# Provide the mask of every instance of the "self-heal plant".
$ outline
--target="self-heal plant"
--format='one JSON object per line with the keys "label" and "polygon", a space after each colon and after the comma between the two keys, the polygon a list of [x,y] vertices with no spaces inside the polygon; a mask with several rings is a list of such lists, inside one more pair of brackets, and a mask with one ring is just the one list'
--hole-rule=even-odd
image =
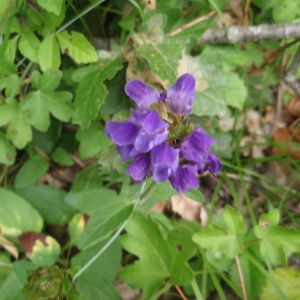
{"label": "self-heal plant", "polygon": [[131,110],[132,116],[124,122],[109,121],[106,125],[106,135],[116,143],[118,152],[124,162],[133,158],[126,171],[136,182],[142,182],[148,177],[153,177],[154,182],[163,182],[169,179],[170,183],[179,194],[200,186],[196,175],[206,172],[217,173],[221,167],[220,161],[210,150],[211,145],[215,143],[215,139],[208,135],[203,128],[199,127],[194,129],[192,125],[187,123],[187,118],[191,112],[195,96],[195,80],[193,76],[187,73],[178,78],[177,83],[166,92],[160,92],[149,87],[141,81],[134,79],[129,81],[125,86],[125,93],[137,104],[138,108]]}

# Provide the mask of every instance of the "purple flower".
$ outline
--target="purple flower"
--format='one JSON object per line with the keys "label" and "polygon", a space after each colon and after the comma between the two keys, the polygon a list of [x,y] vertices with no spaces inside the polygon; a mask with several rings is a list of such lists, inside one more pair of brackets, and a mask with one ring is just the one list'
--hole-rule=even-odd
{"label": "purple flower", "polygon": [[109,121],[106,125],[106,135],[117,144],[117,150],[123,161],[133,159],[125,171],[130,175],[135,182],[143,182],[146,178],[153,176],[154,182],[163,182],[169,179],[170,183],[179,194],[200,186],[196,174],[201,174],[207,171],[215,174],[221,169],[221,164],[218,158],[210,152],[210,148],[216,141],[200,127],[193,130],[191,125],[186,125],[184,119],[191,113],[193,103],[195,99],[195,78],[190,74],[183,74],[169,90],[160,92],[147,86],[144,82],[137,80],[130,80],[125,87],[126,94],[137,104],[138,109],[131,109],[132,117],[123,122]]}
{"label": "purple flower", "polygon": [[131,122],[131,119],[128,119],[127,121],[121,122],[110,121],[106,123],[106,129],[105,127],[106,134],[110,139],[114,141],[117,145],[122,146],[132,144],[135,140],[139,132],[139,130],[138,126],[137,126]]}
{"label": "purple flower", "polygon": [[193,131],[181,142],[180,147],[180,153],[183,158],[197,165],[198,169],[198,173],[202,173],[208,170],[213,173],[217,173],[213,171],[220,169],[221,165],[217,157],[209,152],[210,146],[216,142],[216,140],[207,134],[203,128],[199,127]]}
{"label": "purple flower", "polygon": [[135,157],[132,163],[128,166],[126,170],[126,174],[130,175],[136,182],[143,182],[146,178],[147,175],[150,170],[151,165],[151,161],[150,158],[143,155],[142,155]]}
{"label": "purple flower", "polygon": [[169,178],[170,174],[176,172],[177,168],[179,164],[179,149],[175,149],[171,147],[167,144],[162,144],[153,148],[151,152],[151,160],[153,171],[153,177],[154,181],[159,182],[163,182],[167,180]]}
{"label": "purple flower", "polygon": [[160,93],[156,90],[149,87],[143,82],[139,80],[134,79],[129,81],[128,81],[125,86],[125,91],[128,96],[134,101],[141,110],[149,110],[151,105],[158,102],[160,98]]}
{"label": "purple flower", "polygon": [[192,110],[192,106],[195,99],[195,80],[192,75],[187,73],[178,78],[177,82],[167,92],[167,99],[169,100],[170,106],[171,111],[185,117],[189,115]]}
{"label": "purple flower", "polygon": [[196,174],[197,168],[196,166],[187,165],[183,165],[178,167],[176,172],[171,174],[172,175],[168,178],[173,188],[179,193],[183,193],[191,189],[199,187],[199,183],[197,178],[195,174]]}

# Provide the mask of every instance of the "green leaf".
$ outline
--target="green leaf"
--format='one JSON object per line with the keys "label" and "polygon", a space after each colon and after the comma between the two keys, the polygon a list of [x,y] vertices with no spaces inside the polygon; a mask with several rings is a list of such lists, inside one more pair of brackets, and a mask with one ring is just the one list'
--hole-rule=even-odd
{"label": "green leaf", "polygon": [[73,107],[71,103],[72,97],[71,93],[64,91],[55,92],[53,90],[57,88],[60,82],[62,72],[48,69],[42,76],[37,72],[32,72],[32,77],[33,85],[39,90],[30,92],[20,104],[22,110],[27,112],[28,122],[40,131],[46,131],[50,124],[50,120],[49,111],[58,119],[65,122],[69,121],[73,113]]}
{"label": "green leaf", "polygon": [[12,98],[14,97],[20,93],[20,88],[23,82],[19,76],[15,74],[10,74],[10,75],[3,77],[5,78],[0,79],[0,90],[4,90],[5,88],[5,93],[6,97],[10,97]]}
{"label": "green leaf", "polygon": [[33,136],[32,145],[37,147],[42,150],[45,154],[50,154],[53,150],[57,143],[61,135],[62,123],[56,119],[53,118],[51,121],[50,126],[46,132],[43,132],[36,130],[33,127]]}
{"label": "green leaf", "polygon": [[232,147],[232,138],[231,134],[227,133],[219,132],[215,132],[211,135],[217,140],[217,143],[213,145],[211,149],[213,153],[222,158],[226,158],[228,159],[232,157],[233,148]]}
{"label": "green leaf", "polygon": [[68,223],[76,211],[64,201],[67,193],[63,190],[49,185],[39,185],[35,184],[21,189],[16,189],[15,192],[21,196],[29,202],[34,208],[38,210],[41,215],[46,223],[51,224],[56,224],[62,226]]}
{"label": "green leaf", "polygon": [[227,72],[225,73],[226,79],[226,101],[227,105],[229,105],[235,108],[242,110],[243,106],[244,106],[247,95],[247,90],[245,84],[239,77],[236,73],[231,72]]}
{"label": "green leaf", "polygon": [[186,285],[192,280],[193,276],[192,269],[187,265],[187,261],[194,253],[194,249],[190,247],[190,243],[185,241],[191,240],[185,232],[185,236],[180,234],[180,240],[185,242],[178,243],[176,237],[176,233],[171,231],[167,240],[163,237],[156,222],[153,221],[151,217],[145,217],[140,213],[136,212],[130,220],[126,228],[127,234],[121,237],[121,242],[124,249],[129,252],[139,257],[139,260],[135,261],[134,264],[127,266],[121,271],[120,276],[130,284],[134,288],[143,288],[143,294],[144,298],[149,299],[153,294],[163,283],[168,277],[173,284],[182,285]]}
{"label": "green leaf", "polygon": [[210,225],[208,229],[203,229],[197,233],[193,237],[193,241],[205,249],[210,249],[214,253],[224,250],[227,258],[234,258],[236,254],[241,253],[244,247],[243,244],[243,237],[247,229],[243,221],[241,214],[237,212],[230,206],[226,205],[223,212],[223,217],[226,227],[222,228],[215,225]]}
{"label": "green leaf", "polygon": [[99,205],[97,209],[93,212],[78,242],[78,247],[81,249],[85,249],[95,244],[104,239],[120,226],[124,221],[128,219],[131,214],[133,210],[133,205],[131,199],[127,199],[120,196],[115,197],[111,198],[107,202],[107,198],[102,197],[99,201]]}
{"label": "green leaf", "polygon": [[42,91],[43,92],[51,92],[58,88],[62,77],[62,71],[49,69],[45,73],[41,74],[37,71],[33,71],[31,75],[32,81],[33,86],[37,89]]}
{"label": "green leaf", "polygon": [[104,102],[108,91],[103,81],[113,78],[117,72],[119,70],[123,68],[122,55],[121,51],[119,50],[110,54],[109,58],[100,59],[98,64],[92,64],[87,67],[81,68],[77,70],[73,73],[73,79],[79,83],[77,90],[76,88],[75,105],[76,109],[72,121],[75,124],[79,124],[82,129],[86,129],[90,126],[90,122],[98,117],[99,109]]}
{"label": "green leaf", "polygon": [[16,155],[16,151],[14,147],[8,142],[5,136],[0,133],[0,163],[2,164],[9,165],[13,165],[15,162]]}
{"label": "green leaf", "polygon": [[[108,199],[114,198],[116,197],[116,193],[114,190],[99,186],[99,183],[97,187],[91,187],[81,191],[76,191],[78,190],[73,191],[73,186],[71,191],[66,195],[66,203],[84,213],[90,215],[92,215],[99,206]],[[84,172],[85,175],[88,172]],[[78,177],[77,180],[77,184],[78,184]]]}
{"label": "green leaf", "polygon": [[277,209],[276,209],[269,213],[261,215],[259,221],[259,225],[254,227],[254,232],[256,236],[260,239],[260,252],[263,257],[267,260],[274,265],[286,265],[288,256],[293,252],[300,252],[300,230],[296,230],[295,228],[287,228],[277,225],[279,221],[279,213]]}
{"label": "green leaf", "polygon": [[17,47],[17,43],[19,39],[20,36],[19,35],[10,39],[7,44],[5,49],[4,56],[5,61],[6,61],[11,64],[13,64],[14,61],[16,56]]}
{"label": "green leaf", "polygon": [[[300,289],[299,284],[300,270],[293,268],[276,268],[273,273],[274,278],[276,283],[284,293],[287,299],[292,300],[296,300],[300,299]],[[273,285],[275,284],[268,279],[267,284],[264,288],[262,293],[260,296],[260,300],[278,299],[282,299],[282,295],[279,294],[278,289]]]}
{"label": "green leaf", "polygon": [[47,96],[45,95],[48,100],[47,104],[48,106],[49,111],[58,119],[65,122],[68,122],[73,114],[73,106],[71,102],[73,97],[71,93],[66,91],[62,91],[60,92],[56,92],[48,93]]}
{"label": "green leaf", "polygon": [[291,1],[289,0],[283,0],[279,1],[275,1],[277,2],[273,8],[273,17],[275,22],[278,23],[288,23],[292,22],[299,17],[300,13],[300,1],[298,0]]}
{"label": "green leaf", "polygon": [[32,140],[32,132],[31,127],[28,122],[26,116],[23,111],[19,111],[15,118],[11,120],[7,132],[7,136],[8,140],[11,140],[15,147],[19,149],[23,149],[27,144],[28,142]]}
{"label": "green leaf", "polygon": [[0,290],[1,300],[9,300],[13,299],[22,300],[27,300],[27,298],[23,292],[22,291],[24,285],[22,283],[17,276],[15,272],[11,272],[2,285],[1,284]]}
{"label": "green leaf", "polygon": [[7,99],[7,103],[4,105],[0,105],[0,126],[6,125],[8,123],[13,119],[16,117],[18,110],[18,102],[14,99]]}
{"label": "green leaf", "polygon": [[50,118],[48,110],[47,101],[45,98],[44,94],[39,91],[34,92],[33,90],[32,92],[28,93],[24,99],[21,104],[21,109],[27,112],[27,121],[33,126],[40,131],[45,132],[48,128],[50,124]]}
{"label": "green leaf", "polygon": [[77,244],[82,233],[86,224],[86,219],[83,213],[76,213],[70,221],[68,225],[68,232],[70,237],[69,241],[70,245],[77,245]]}
{"label": "green leaf", "polygon": [[[256,263],[262,267],[258,268],[256,264],[254,264],[248,259],[246,255],[242,254],[239,257],[242,272],[244,280],[246,292],[247,292],[248,299],[257,299],[266,283],[266,278],[265,274],[260,270],[264,268],[264,266],[258,259]],[[231,264],[231,268],[229,272],[232,281],[238,288],[240,285],[240,276],[238,272],[236,264]],[[274,297],[269,299],[275,299]]]}
{"label": "green leaf", "polygon": [[40,155],[35,155],[23,164],[16,176],[14,184],[17,189],[19,189],[27,187],[36,182],[47,172],[50,166],[48,161],[45,158]]}
{"label": "green leaf", "polygon": [[0,188],[0,222],[1,234],[14,242],[17,242],[17,237],[23,233],[30,231],[40,232],[43,227],[43,220],[39,213],[26,201],[21,197],[14,193],[3,188]]}
{"label": "green leaf", "polygon": [[60,46],[62,52],[67,52],[70,57],[74,59],[75,62],[79,64],[82,63],[88,63],[95,62],[99,59],[97,53],[93,47],[88,41],[81,33],[73,31],[70,32],[64,31],[57,34],[57,36]]}
{"label": "green leaf", "polygon": [[192,113],[198,116],[208,115],[209,116],[218,116],[222,118],[229,117],[229,112],[226,103],[226,79],[222,71],[220,62],[213,57],[206,55],[195,57],[185,56],[180,63],[179,73],[183,74],[187,72],[193,74],[196,80],[196,98],[193,107]]}
{"label": "green leaf", "polygon": [[38,63],[38,54],[40,45],[40,41],[39,40],[34,33],[34,32],[26,28],[22,33],[19,43],[19,49],[22,55],[27,58],[33,62]]}
{"label": "green leaf", "polygon": [[[115,240],[101,256],[97,258],[91,266],[80,276],[80,280],[88,284],[97,285],[104,280],[108,283],[113,283],[120,265],[122,256],[122,249],[120,243]],[[102,247],[107,243],[107,239],[93,247],[82,251],[73,257],[71,261],[71,264],[74,269],[79,270],[93,257],[97,254]]]}
{"label": "green leaf", "polygon": [[103,125],[97,122],[92,122],[90,127],[89,128],[85,130],[81,130],[77,131],[76,136],[76,140],[80,141],[79,152],[80,156],[82,159],[86,159],[94,157],[108,150],[111,144],[112,144],[108,138],[107,137],[104,131]]}
{"label": "green leaf", "polygon": [[11,5],[13,1],[14,0],[2,0],[0,4],[0,16],[3,15],[4,15]]}
{"label": "green leaf", "polygon": [[[95,189],[99,189],[99,188],[102,184],[102,175],[100,174],[100,170],[98,164],[94,164],[84,169],[80,172],[77,175],[73,184],[71,188],[71,192],[78,192]],[[113,192],[116,196],[116,192],[112,190],[109,191]],[[72,205],[71,202],[70,205]]]}
{"label": "green leaf", "polygon": [[126,165],[122,161],[120,156],[116,150],[116,146],[115,145],[111,145],[107,151],[101,154],[99,160],[99,164],[109,171],[113,171],[114,170],[120,173],[124,173],[122,172],[126,170],[125,169]]}
{"label": "green leaf", "polygon": [[37,2],[41,7],[45,9],[49,12],[51,12],[55,14],[55,15],[59,15],[61,12],[62,8],[63,0],[54,0],[56,1],[50,0],[37,0]]}
{"label": "green leaf", "polygon": [[186,40],[176,38],[172,37],[165,37],[162,35],[159,37],[155,37],[155,41],[151,36],[147,36],[143,34],[134,33],[133,37],[135,44],[136,42],[135,49],[139,54],[139,55],[148,61],[152,72],[159,76],[162,81],[167,85],[173,84],[177,79],[177,73],[178,63],[181,58],[181,54],[182,50],[185,46]]}
{"label": "green leaf", "polygon": [[[42,10],[40,13],[42,19],[44,24],[46,25],[46,30],[47,28],[51,29],[52,32],[64,21],[65,17],[65,1],[63,1],[62,4],[61,11],[59,15],[49,12],[46,10]],[[60,1],[62,0],[58,0]],[[52,2],[54,2],[53,0]]]}
{"label": "green leaf", "polygon": [[74,165],[74,161],[71,156],[69,152],[64,149],[60,147],[57,147],[54,151],[51,156],[54,161],[59,164],[66,166],[70,166]]}
{"label": "green leaf", "polygon": [[108,283],[105,279],[100,281],[95,285],[94,285],[84,282],[79,278],[76,282],[76,289],[79,294],[80,300],[98,299],[105,300],[109,300],[113,299],[116,300],[120,300],[122,299],[118,293],[116,291],[112,283]]}
{"label": "green leaf", "polygon": [[41,69],[44,73],[47,69],[52,69],[56,70],[60,67],[61,61],[59,46],[56,39],[54,35],[52,34],[44,39],[41,44],[39,49],[38,58]]}

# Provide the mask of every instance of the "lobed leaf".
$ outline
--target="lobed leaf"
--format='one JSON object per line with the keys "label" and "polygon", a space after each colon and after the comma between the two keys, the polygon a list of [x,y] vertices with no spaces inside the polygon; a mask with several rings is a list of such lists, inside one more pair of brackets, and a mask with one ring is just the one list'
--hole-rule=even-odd
{"label": "lobed leaf", "polygon": [[109,58],[100,59],[98,64],[92,64],[86,67],[76,70],[73,75],[74,80],[79,82],[75,98],[75,112],[72,121],[74,124],[78,124],[82,129],[86,129],[90,126],[90,122],[96,118],[108,92],[106,87],[103,81],[113,78],[117,72],[119,70],[123,68],[122,55],[119,49],[114,53],[110,54]]}
{"label": "lobed leaf", "polygon": [[[131,219],[126,227],[127,234],[121,237],[121,242],[124,249],[140,258],[132,265],[126,266],[119,275],[135,288],[143,288],[143,294],[145,298],[150,298],[151,296],[168,277],[173,284],[184,285],[188,284],[193,279],[193,272],[187,264],[187,260],[194,254],[194,249],[190,247],[190,243],[179,242],[171,231],[167,239],[163,237],[156,222],[153,221],[151,217],[145,217],[143,214],[136,212]],[[187,236],[186,232],[180,237]]]}
{"label": "lobed leaf", "polygon": [[254,232],[256,236],[260,239],[259,248],[260,246],[260,252],[263,257],[274,265],[286,265],[288,256],[293,252],[300,252],[300,230],[293,228],[285,228],[276,224],[280,223],[279,222],[279,211],[275,209],[267,214],[261,214],[259,221],[259,225],[254,226]]}
{"label": "lobed leaf", "polygon": [[237,254],[242,252],[244,248],[243,243],[243,237],[247,229],[242,219],[242,216],[237,212],[230,206],[226,205],[224,209],[223,216],[224,221],[226,226],[225,228],[219,227],[215,225],[210,225],[208,229],[203,229],[195,234],[192,239],[196,243],[201,247],[205,249],[210,249],[214,253],[220,251],[224,251],[227,258],[233,259]]}

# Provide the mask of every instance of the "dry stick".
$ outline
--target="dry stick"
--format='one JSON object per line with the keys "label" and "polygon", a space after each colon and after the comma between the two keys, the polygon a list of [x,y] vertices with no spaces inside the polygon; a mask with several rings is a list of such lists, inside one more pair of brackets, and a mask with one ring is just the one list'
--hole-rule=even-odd
{"label": "dry stick", "polygon": [[294,60],[290,68],[287,72],[285,77],[284,78],[285,83],[295,92],[298,97],[300,97],[300,84],[298,80],[296,79],[296,75],[297,69],[299,65],[300,61],[300,48],[299,48],[294,58]]}
{"label": "dry stick", "polygon": [[189,28],[203,21],[208,19],[210,17],[215,13],[215,10],[211,11],[211,12],[204,16],[202,16],[188,23],[173,31],[169,33],[168,32],[168,36],[173,36],[183,31],[184,30]]}
{"label": "dry stick", "polygon": [[207,29],[198,41],[197,44],[213,43],[211,44],[222,43],[229,44],[243,42],[251,42],[262,40],[278,40],[292,38],[300,38],[300,23],[290,23],[292,24],[276,25],[271,25],[245,26],[229,26],[228,28],[212,29]]}
{"label": "dry stick", "polygon": [[235,258],[235,263],[237,268],[238,274],[239,279],[241,287],[243,298],[243,300],[247,300],[247,294],[246,292],[244,279],[241,267],[240,262],[238,255],[236,255]]}

